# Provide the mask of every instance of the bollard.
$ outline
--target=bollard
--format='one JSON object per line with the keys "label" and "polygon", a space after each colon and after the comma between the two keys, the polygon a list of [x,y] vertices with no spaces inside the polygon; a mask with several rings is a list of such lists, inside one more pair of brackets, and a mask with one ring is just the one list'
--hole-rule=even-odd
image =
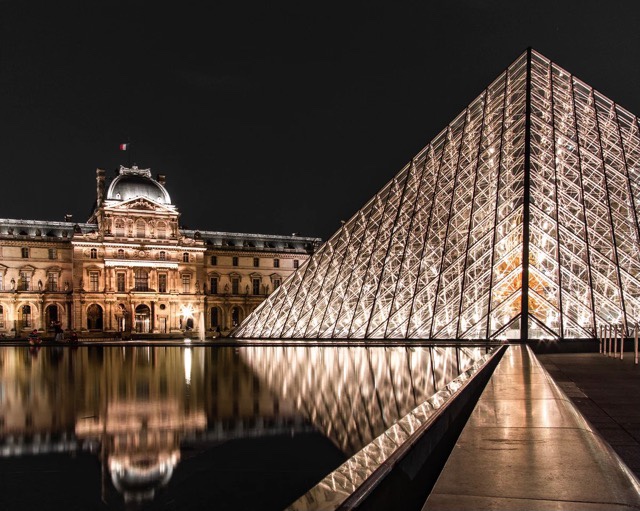
{"label": "bollard", "polygon": [[636,365],[638,365],[638,323],[636,323],[636,326],[635,331],[633,335],[633,348],[635,352],[636,358]]}

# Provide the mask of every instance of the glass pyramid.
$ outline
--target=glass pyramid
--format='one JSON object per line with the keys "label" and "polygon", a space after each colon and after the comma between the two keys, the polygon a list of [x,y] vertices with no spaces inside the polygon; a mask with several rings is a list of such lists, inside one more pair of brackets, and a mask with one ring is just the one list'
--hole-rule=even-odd
{"label": "glass pyramid", "polygon": [[640,318],[640,270],[638,220],[640,205],[640,138],[637,118],[534,50],[527,50],[421,151],[276,291],[245,319],[233,336],[243,338],[427,339],[483,339],[592,338],[602,322],[629,325]]}

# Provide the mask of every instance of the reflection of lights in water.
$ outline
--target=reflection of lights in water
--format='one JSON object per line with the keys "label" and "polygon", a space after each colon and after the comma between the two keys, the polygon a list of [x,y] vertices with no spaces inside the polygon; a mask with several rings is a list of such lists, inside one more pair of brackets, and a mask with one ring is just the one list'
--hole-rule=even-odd
{"label": "reflection of lights in water", "polygon": [[109,461],[109,470],[112,481],[117,490],[123,494],[126,502],[135,501],[140,502],[152,500],[155,494],[155,490],[166,485],[170,480],[175,467],[180,459],[179,449],[169,452],[154,453],[114,456]]}
{"label": "reflection of lights in water", "polygon": [[192,357],[191,348],[186,348],[184,354],[184,363],[185,377],[185,381],[187,384],[191,384],[191,375]]}

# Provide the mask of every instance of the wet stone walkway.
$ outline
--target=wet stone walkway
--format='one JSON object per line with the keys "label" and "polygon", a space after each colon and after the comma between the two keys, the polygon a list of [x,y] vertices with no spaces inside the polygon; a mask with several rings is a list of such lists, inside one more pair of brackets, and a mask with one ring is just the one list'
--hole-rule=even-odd
{"label": "wet stone walkway", "polygon": [[608,357],[598,353],[576,353],[542,354],[536,356],[559,386],[572,401],[583,415],[612,447],[630,469],[640,478],[640,365],[635,365],[633,353],[626,352],[623,360]]}

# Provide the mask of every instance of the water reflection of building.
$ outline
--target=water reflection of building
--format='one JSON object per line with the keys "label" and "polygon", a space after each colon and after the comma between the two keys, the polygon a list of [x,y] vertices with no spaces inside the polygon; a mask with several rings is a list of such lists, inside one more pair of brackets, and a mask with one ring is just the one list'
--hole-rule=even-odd
{"label": "water reflection of building", "polygon": [[232,233],[185,229],[179,226],[179,213],[167,192],[164,174],[152,177],[149,169],[134,168],[120,167],[115,177],[108,183],[103,169],[97,169],[97,198],[94,210],[87,223],[0,219],[0,333],[9,334],[49,328],[52,321],[60,320],[65,328],[99,331],[129,331],[164,334],[187,329],[212,331],[218,328],[224,333],[238,323],[315,251],[320,239],[306,237]]}
{"label": "water reflection of building", "polygon": [[130,503],[152,499],[156,491],[168,483],[181,458],[180,447],[186,444],[213,443],[233,439],[295,433],[313,430],[288,401],[284,401],[258,380],[236,351],[230,348],[221,349],[146,347],[111,348],[93,347],[72,350],[60,348],[43,348],[33,354],[26,348],[9,347],[0,349],[0,456],[43,455],[47,453],[86,451],[94,453],[101,458],[104,499],[112,499],[121,494]]}

